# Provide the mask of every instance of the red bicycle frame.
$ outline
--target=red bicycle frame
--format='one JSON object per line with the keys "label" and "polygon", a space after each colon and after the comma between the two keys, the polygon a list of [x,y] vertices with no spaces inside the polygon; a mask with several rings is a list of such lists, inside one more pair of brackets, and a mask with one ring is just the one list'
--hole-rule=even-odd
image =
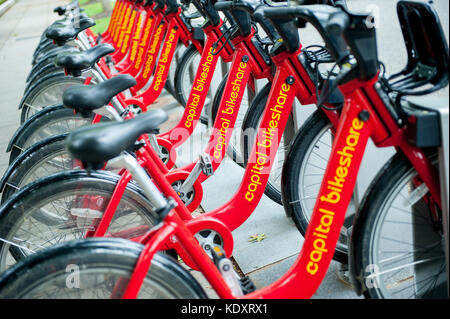
{"label": "red bicycle frame", "polygon": [[[369,81],[353,80],[339,87],[345,98],[339,121],[336,112],[327,112],[336,129],[331,154],[301,251],[295,263],[285,275],[269,286],[244,296],[244,298],[310,298],[322,281],[330,264],[352,195],[362,158],[369,138],[379,147],[392,146],[404,153],[418,173],[419,177],[428,187],[435,202],[441,207],[440,185],[437,170],[428,160],[422,149],[408,144],[404,128],[399,128],[375,89],[378,75]],[[296,97],[303,103],[316,101],[311,85],[303,76],[306,72],[296,58],[300,51],[293,53],[283,53],[273,58],[276,70],[269,97],[242,182],[235,196],[222,207],[194,218],[175,192],[164,172],[165,167],[152,149],[143,148],[138,151],[140,164],[147,169],[153,180],[164,195],[174,199],[178,205],[165,218],[162,226],[153,229],[143,237],[134,238],[145,244],[123,298],[136,298],[154,255],[158,250],[175,249],[188,266],[201,271],[220,298],[236,298],[231,291],[214,264],[193,235],[200,230],[209,229],[217,231],[223,238],[225,254],[230,257],[233,246],[232,231],[246,221],[256,207],[264,192],[280,140]],[[131,176],[126,172],[117,186],[94,236],[103,236],[112,215]],[[242,73],[242,81],[248,80],[247,67],[242,52],[235,55],[232,69]],[[234,91],[229,80],[222,101]],[[219,115],[227,107],[225,102],[220,104]],[[223,140],[228,141],[229,137],[226,132]],[[224,119],[215,122],[225,123]]]}
{"label": "red bicycle frame", "polygon": [[[132,1],[126,0],[120,0],[115,2],[115,5],[111,14],[111,19],[106,31],[101,34],[102,41],[113,44],[118,49],[117,41],[121,32],[125,32],[131,11],[133,7],[137,9],[138,5],[133,4]],[[86,35],[92,39],[93,44],[97,38],[97,37],[89,28],[85,30]]]}
{"label": "red bicycle frame", "polygon": [[[377,146],[394,146],[408,157],[422,180],[429,188],[434,199],[440,205],[439,179],[437,171],[427,159],[422,150],[407,143],[404,129],[399,128],[393,120],[374,87],[379,75],[368,81],[353,80],[339,87],[346,98],[341,117],[338,124],[330,158],[327,166],[318,197],[299,257],[287,273],[273,284],[245,296],[243,298],[309,298],[317,289],[324,277],[332,258],[349,203],[353,193],[357,175],[368,139],[372,138]],[[218,224],[225,225],[231,231],[244,222],[256,206],[263,193],[275,155],[270,149],[279,144],[281,137],[279,131],[283,129],[287,121],[296,92],[302,90],[303,83],[295,80],[296,71],[293,67],[292,56],[279,57],[274,60],[277,70],[257,137],[251,155],[251,163],[247,166],[242,183],[234,198],[220,209],[198,216],[195,220],[199,225],[204,219],[205,225],[215,219]],[[184,208],[178,206],[167,217],[163,226],[152,231],[140,241],[146,245],[139,259],[132,277],[123,298],[135,298],[144,279],[156,251],[174,246],[181,255],[189,255],[191,263],[201,271],[221,298],[235,298],[226,284],[215,266],[194,238],[189,226],[192,219],[184,222],[179,212]],[[163,192],[167,197],[173,194]],[[153,180],[160,182],[156,175]]]}
{"label": "red bicycle frame", "polygon": [[[205,150],[205,154],[209,155],[212,160],[213,168],[215,171],[225,156],[240,106],[247,84],[254,90],[254,79],[269,78],[267,79],[272,80],[271,67],[264,62],[263,58],[251,41],[255,31],[252,30],[251,34],[245,37],[238,36],[232,40],[234,48],[229,74],[220,103],[212,134]],[[169,144],[167,148],[172,156],[176,156],[175,148],[184,143],[193,132],[199,120],[202,108],[207,95],[209,85],[212,78],[212,74],[211,70],[205,77],[205,72],[201,72],[204,65],[211,59],[211,65],[216,63],[217,59],[211,54],[213,40],[208,37],[207,46],[205,46],[206,54],[202,54],[202,62],[196,75],[189,99],[184,113],[178,125],[171,130],[157,137],[160,139],[165,139]],[[196,164],[196,161],[180,169],[181,170],[190,172]],[[199,177],[200,182],[204,181],[208,177],[202,173]]]}
{"label": "red bicycle frame", "polygon": [[[219,116],[214,125],[214,133],[211,137],[205,152],[213,158],[213,169],[217,169],[225,155],[225,151],[228,145],[247,83],[254,89],[254,78],[271,78],[271,67],[264,62],[263,58],[251,41],[253,32],[247,37],[238,36],[232,40],[235,50],[231,56],[231,48],[227,45],[220,55],[224,61],[228,61],[232,58],[229,81],[227,82],[218,112]],[[213,44],[218,42],[221,36],[220,25],[205,27],[206,40],[196,76],[182,119],[173,129],[157,136],[158,144],[166,148],[170,155],[165,167],[160,165],[161,171],[171,179],[187,177],[195,165],[195,162],[175,171],[169,172],[175,162],[176,154],[175,149],[188,139],[193,132],[198,122],[208,91],[219,55],[213,55]],[[120,93],[117,98],[122,105],[136,104],[137,97],[126,99]],[[198,199],[189,205],[191,209],[197,208],[201,200],[201,196],[197,193]],[[179,23],[179,16],[175,15],[178,19],[171,20],[172,25]],[[165,64],[161,64],[165,70],[163,76],[167,76],[168,69]],[[203,174],[199,178],[200,183],[208,177]],[[148,149],[154,159],[157,154]],[[96,116],[95,123],[101,118]],[[177,30],[177,28],[169,28],[169,30]],[[169,53],[167,61],[171,60]],[[107,68],[104,72],[109,75]],[[155,75],[153,82],[158,79]],[[157,69],[161,68],[159,62]],[[162,51],[167,46],[168,40]]]}
{"label": "red bicycle frame", "polygon": [[[236,118],[238,108],[244,91],[240,85],[245,85],[251,73],[256,77],[270,77],[270,69],[264,61],[254,59],[260,55],[248,49],[254,47],[246,42],[251,40],[253,33],[246,37],[239,37],[234,39],[235,53],[230,72],[235,78],[228,79],[218,112],[219,115],[215,123],[215,133],[211,137],[205,152],[213,159],[213,168],[216,169],[225,155],[226,150]],[[261,169],[261,159],[250,159],[250,163],[257,163],[251,169],[247,169],[243,182],[238,192],[227,204],[216,210],[207,214],[218,219],[229,228],[233,230],[242,224],[251,214],[256,207],[264,191],[267,179],[261,179],[260,174],[266,174]],[[139,162],[154,178],[163,193],[175,197],[180,208],[182,202],[171,186],[173,182],[186,179],[196,163],[192,163],[183,168],[170,171],[157,154],[147,143],[145,147],[138,151]],[[296,53],[282,53],[272,58],[278,69],[288,69],[296,84],[290,93],[305,105],[316,102],[315,87],[307,72],[297,58],[300,53],[300,48]],[[106,231],[128,182],[131,178],[129,174],[124,173],[114,191],[113,199],[105,211],[98,227]],[[194,211],[200,204],[202,197],[202,189],[200,183],[208,177],[202,173],[193,186],[196,192],[195,199],[187,206],[185,211],[177,211],[182,219],[187,221],[192,219],[190,212]],[[279,122],[279,132],[283,131],[291,110],[293,98],[283,104],[286,109],[276,109],[273,118]],[[326,112],[332,123],[336,125],[338,118],[337,112],[333,111]],[[269,150],[275,155],[281,134],[276,144],[272,142]],[[98,231],[92,236],[104,236],[104,231]],[[271,120],[263,123],[268,126],[274,124]],[[172,134],[177,131],[170,131],[166,134]],[[194,87],[199,83],[194,80]],[[262,154],[260,150],[257,154]]]}
{"label": "red bicycle frame", "polygon": [[[113,12],[111,20],[120,16],[121,20],[116,27],[115,32],[108,40],[103,39],[104,42],[111,42],[117,50],[111,56],[115,63],[115,67],[119,72],[119,74],[129,74],[136,78],[137,84],[129,90],[134,95],[146,85],[153,71],[158,53],[166,30],[166,26],[168,21],[174,17],[164,16],[164,8],[158,8],[155,4],[153,7],[138,5],[124,3],[122,6],[118,5],[116,14]],[[108,79],[112,76],[109,67],[101,59],[98,64],[100,68]],[[96,39],[88,28],[85,33],[93,39]],[[94,40],[90,43],[94,45]],[[184,40],[187,46],[187,40]]]}

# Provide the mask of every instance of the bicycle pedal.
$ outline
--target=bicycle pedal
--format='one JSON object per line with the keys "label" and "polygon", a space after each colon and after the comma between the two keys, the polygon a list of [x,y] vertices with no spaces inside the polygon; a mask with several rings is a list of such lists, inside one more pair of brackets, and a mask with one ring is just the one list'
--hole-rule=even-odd
{"label": "bicycle pedal", "polygon": [[200,158],[200,163],[202,172],[207,176],[211,176],[215,173],[214,172],[211,160],[209,156],[210,155],[201,155]]}
{"label": "bicycle pedal", "polygon": [[242,284],[238,275],[235,271],[233,267],[232,263],[230,259],[226,257],[225,253],[222,247],[218,246],[213,246],[211,252],[213,256],[213,260],[218,269],[231,290],[236,297],[244,295],[245,293],[243,289]]}
{"label": "bicycle pedal", "polygon": [[244,295],[248,294],[255,291],[256,289],[256,288],[250,277],[246,276],[239,278],[240,282],[242,291]]}

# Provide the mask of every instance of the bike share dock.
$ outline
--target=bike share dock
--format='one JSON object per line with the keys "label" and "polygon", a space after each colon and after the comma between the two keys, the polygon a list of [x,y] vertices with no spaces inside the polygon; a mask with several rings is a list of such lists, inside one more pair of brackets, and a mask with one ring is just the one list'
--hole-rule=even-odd
{"label": "bike share dock", "polygon": [[[16,2],[0,19],[0,172],[2,176],[7,167],[9,156],[5,151],[11,137],[19,125],[20,113],[17,108],[22,97],[27,75],[31,67],[30,63],[32,54],[44,29],[59,17],[53,11],[54,7],[69,2],[66,0],[16,0]],[[283,207],[264,196],[251,217],[240,227],[233,232],[235,244],[233,257],[241,271],[252,278],[257,287],[266,286],[282,276],[294,262],[303,242],[302,237],[292,222],[286,219]],[[204,194],[202,205],[204,212],[219,207],[230,199],[239,186],[244,170],[227,157],[211,178],[204,182]],[[398,47],[404,44],[397,40],[401,37],[394,10],[383,10],[380,32],[383,40],[380,44],[380,60],[388,60],[383,57],[397,57],[400,61],[392,67],[403,65],[404,52]],[[349,286],[340,281],[337,275],[337,263],[333,261],[325,279],[313,298],[359,298]],[[201,129],[197,129],[191,140],[178,150],[177,167],[192,162],[192,154],[198,154],[201,149],[198,142]],[[155,102],[161,106],[174,105],[169,111],[170,119],[166,126],[176,123],[183,110],[170,95],[166,94]],[[355,4],[355,9],[365,9],[373,1],[367,0],[349,1],[349,5]],[[388,158],[390,150],[382,150],[376,159],[376,168],[385,163],[380,158]],[[436,0],[436,8],[448,13],[448,1]],[[385,6],[394,7],[394,2],[390,0],[376,0],[377,5],[381,8]],[[441,17],[444,28],[448,33],[448,15],[443,14]],[[369,160],[363,163],[363,167],[371,167],[372,163]],[[390,59],[387,68],[396,63],[396,59]],[[207,291],[208,282],[201,280]],[[250,241],[250,236],[256,236],[256,241]],[[370,177],[361,184],[368,185]],[[448,94],[448,87],[443,94]]]}

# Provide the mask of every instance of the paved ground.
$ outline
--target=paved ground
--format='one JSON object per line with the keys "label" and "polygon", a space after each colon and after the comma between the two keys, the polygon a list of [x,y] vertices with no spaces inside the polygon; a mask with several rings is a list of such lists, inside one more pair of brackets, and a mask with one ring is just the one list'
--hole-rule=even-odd
{"label": "paved ground", "polygon": [[[19,114],[17,107],[23,93],[26,77],[30,69],[31,55],[44,28],[57,18],[52,12],[53,7],[68,1],[56,0],[17,0],[16,4],[0,18],[0,166],[0,175],[7,167],[8,156],[5,152],[6,146],[19,124]],[[250,275],[259,288],[276,280],[292,265],[301,246],[303,240],[293,224],[285,218],[283,209],[268,198],[264,197],[253,214],[246,223],[233,232],[235,240],[234,258],[243,272]],[[393,5],[394,1],[388,0],[349,0],[350,6],[360,9],[366,9],[371,2],[375,2],[381,10],[383,20],[379,31],[380,45],[380,58],[389,61],[388,68],[398,66],[404,57],[404,53],[401,52],[398,29]],[[206,211],[219,207],[233,195],[240,183],[243,170],[228,159],[222,164],[213,177],[204,183],[204,199],[201,206]],[[336,275],[337,263],[333,262],[325,280],[313,298],[358,298],[353,290],[340,281]],[[201,141],[193,139],[178,151],[180,155],[176,165],[181,165],[190,161],[192,154],[199,154]],[[448,38],[448,2],[444,0],[436,0],[436,5],[439,10]],[[164,126],[169,127],[177,121],[182,111],[182,107],[175,107],[170,110],[170,122]],[[258,243],[249,243],[248,236],[263,232],[268,238]],[[305,43],[317,41],[317,36],[312,32],[303,32],[302,39]],[[173,99],[165,95],[159,102],[162,106],[172,103]],[[196,130],[195,138],[202,135],[201,130]],[[448,95],[448,89],[442,93]]]}

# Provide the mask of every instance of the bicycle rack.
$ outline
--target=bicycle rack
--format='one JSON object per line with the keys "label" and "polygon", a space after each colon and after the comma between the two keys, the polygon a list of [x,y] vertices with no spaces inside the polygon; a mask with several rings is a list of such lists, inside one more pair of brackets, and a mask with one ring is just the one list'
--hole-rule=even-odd
{"label": "bicycle rack", "polygon": [[[441,146],[439,149],[439,162],[440,180],[442,204],[443,224],[445,243],[446,264],[447,276],[448,279],[450,272],[449,254],[450,256],[449,245],[449,133],[449,110],[448,106],[446,107],[441,107],[437,110],[439,113],[440,118],[441,138]],[[447,280],[447,290],[450,291],[450,286]]]}

